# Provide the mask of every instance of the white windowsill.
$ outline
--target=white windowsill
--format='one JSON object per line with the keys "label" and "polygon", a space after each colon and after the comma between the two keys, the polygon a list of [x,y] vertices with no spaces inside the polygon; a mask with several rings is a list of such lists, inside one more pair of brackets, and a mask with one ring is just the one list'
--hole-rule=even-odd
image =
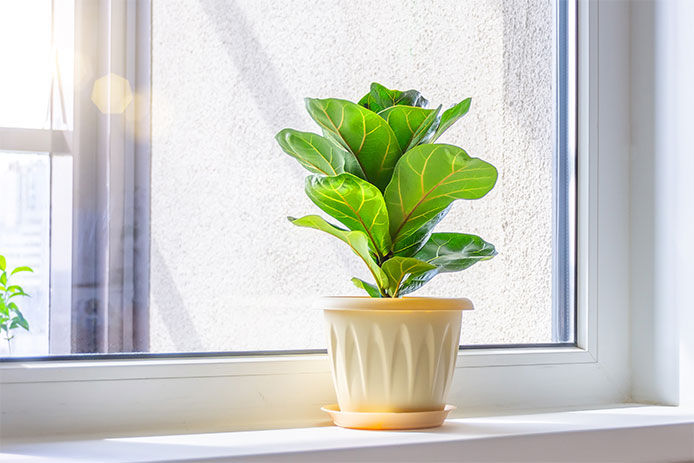
{"label": "white windowsill", "polygon": [[364,431],[325,427],[203,434],[88,439],[68,438],[38,441],[20,440],[4,443],[0,459],[4,461],[38,462],[64,462],[89,461],[112,462],[271,461],[450,461],[690,461],[694,460],[694,411],[671,407],[633,405],[591,410],[504,416],[451,419],[441,428],[413,431]]}

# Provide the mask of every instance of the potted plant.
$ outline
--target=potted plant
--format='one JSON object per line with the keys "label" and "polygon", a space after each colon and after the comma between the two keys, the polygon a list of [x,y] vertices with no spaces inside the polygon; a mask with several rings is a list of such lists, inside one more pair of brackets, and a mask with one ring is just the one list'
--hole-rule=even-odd
{"label": "potted plant", "polygon": [[370,283],[354,277],[352,282],[369,296],[325,298],[323,305],[328,325],[328,350],[339,407],[328,410],[338,425],[367,428],[407,428],[440,425],[447,414],[445,398],[452,378],[458,349],[462,310],[473,308],[468,299],[402,297],[418,289],[440,273],[460,271],[479,261],[492,258],[496,253],[494,246],[475,235],[456,233],[433,233],[433,229],[447,213],[455,199],[480,199],[494,187],[497,177],[496,167],[480,159],[471,157],[458,146],[435,143],[445,130],[467,113],[471,100],[467,99],[442,112],[441,108],[427,109],[427,102],[417,90],[397,91],[373,82],[369,92],[357,103],[339,99],[305,99],[306,107],[313,120],[321,127],[323,135],[289,129],[281,130],[276,137],[280,147],[313,174],[306,178],[305,189],[308,196],[319,208],[343,225],[337,226],[316,215],[288,219],[295,225],[323,231],[345,242],[366,265],[373,279]]}
{"label": "potted plant", "polygon": [[18,267],[10,271],[6,266],[6,260],[4,256],[0,254],[0,330],[8,344],[8,353],[11,353],[11,340],[14,338],[13,331],[19,328],[29,331],[29,324],[22,313],[17,304],[15,298],[21,296],[29,296],[22,287],[11,282],[11,277],[20,272],[33,272],[32,268],[25,266]]}

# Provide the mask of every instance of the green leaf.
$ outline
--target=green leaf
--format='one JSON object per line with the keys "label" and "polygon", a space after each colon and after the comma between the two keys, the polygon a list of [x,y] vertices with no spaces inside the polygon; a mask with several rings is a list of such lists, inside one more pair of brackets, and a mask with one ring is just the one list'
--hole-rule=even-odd
{"label": "green leaf", "polygon": [[480,261],[492,259],[497,253],[495,247],[478,236],[469,234],[455,233],[433,233],[427,242],[416,255],[416,257],[437,266],[441,272],[454,272],[466,269]]}
{"label": "green leaf", "polygon": [[401,91],[397,90],[391,90],[380,84],[374,82],[371,85],[370,92],[360,99],[358,104],[375,112],[379,112],[389,107],[396,105],[405,105],[419,107],[426,107],[428,101],[416,90]]}
{"label": "green leaf", "polygon": [[383,191],[390,180],[394,167],[402,153],[392,130],[385,120],[373,112],[349,101],[336,99],[314,99],[306,98],[306,107],[310,115],[317,124],[321,126],[325,134],[355,155],[365,175],[365,179]]}
{"label": "green leaf", "polygon": [[33,269],[27,266],[20,266],[22,267],[18,267],[13,270],[10,275],[13,275],[20,272],[33,272]]}
{"label": "green leaf", "polygon": [[427,136],[435,125],[435,122],[438,118],[441,107],[434,110],[427,109],[409,106],[399,105],[401,106],[393,106],[380,112],[379,115],[384,118],[393,130],[396,136],[399,146],[404,153],[415,146]]}
{"label": "green leaf", "polygon": [[1,276],[0,274],[0,284],[5,285],[7,284],[7,275],[5,271],[3,271]]}
{"label": "green leaf", "polygon": [[394,257],[383,263],[382,268],[388,277],[390,281],[389,293],[394,297],[398,297],[401,284],[407,276],[415,276],[436,269],[436,266],[418,259],[409,257]]}
{"label": "green leaf", "polygon": [[27,320],[26,320],[21,312],[17,310],[12,318],[12,321],[10,325],[10,329],[17,328],[15,327],[20,326],[23,328],[28,331],[29,329],[29,324]]}
{"label": "green leaf", "polygon": [[329,223],[319,216],[314,215],[310,215],[299,218],[287,217],[293,224],[298,226],[320,230],[332,235],[346,243],[367,265],[379,287],[384,288],[388,287],[388,279],[386,275],[377,264],[370,254],[368,240],[366,234],[360,231],[354,231],[344,230]]}
{"label": "green leaf", "polygon": [[373,82],[370,88],[371,102],[375,102],[378,107],[385,109],[392,106],[399,105],[404,105],[422,107],[426,106],[427,102],[418,91],[414,90],[402,91],[389,89],[379,83]]}
{"label": "green leaf", "polygon": [[9,313],[9,309],[4,300],[4,298],[0,297],[0,315],[8,315]]}
{"label": "green leaf", "polygon": [[429,141],[430,143],[434,143],[445,131],[468,112],[471,102],[471,98],[468,98],[443,112],[440,123],[433,136]]}
{"label": "green leaf", "polygon": [[360,99],[358,103],[361,106],[372,111],[377,112],[382,111],[384,108],[377,104],[373,98],[370,91]]}
{"label": "green leaf", "polygon": [[407,294],[418,289],[439,273],[460,271],[466,269],[480,261],[492,259],[497,253],[495,247],[478,236],[474,235],[455,233],[433,233],[421,250],[416,254],[417,258],[436,266],[436,270],[409,277],[405,282],[400,294]]}
{"label": "green leaf", "polygon": [[369,296],[376,298],[380,298],[381,296],[379,289],[374,285],[366,282],[355,277],[351,279],[351,280],[355,286],[366,291]]}
{"label": "green leaf", "polygon": [[288,154],[298,160],[301,165],[311,172],[324,175],[337,175],[347,171],[364,179],[364,174],[355,157],[352,153],[335,144],[330,140],[320,135],[308,132],[302,132],[291,129],[283,129],[275,137],[281,148]]}
{"label": "green leaf", "polygon": [[371,250],[380,257],[384,256],[389,252],[391,243],[388,220],[388,213],[383,196],[379,189],[368,182],[348,173],[345,173],[332,177],[308,176],[306,180],[305,190],[310,199],[325,212],[338,220],[349,229],[364,232],[368,238]]}
{"label": "green leaf", "polygon": [[17,285],[12,285],[7,288],[8,298],[8,299],[12,298],[16,296],[29,296],[28,294],[24,292],[23,288]]}
{"label": "green leaf", "polygon": [[452,145],[432,144],[425,144],[416,147],[406,153],[399,161],[390,184],[386,188],[384,195],[389,214],[393,253],[397,255],[412,255],[421,248],[435,225],[442,219],[451,203],[457,199],[477,199],[482,197],[493,188],[497,178],[497,172],[495,166],[476,158],[472,158],[462,149]]}
{"label": "green leaf", "polygon": [[5,271],[6,269],[6,260],[4,256],[2,255],[0,255],[0,270]]}

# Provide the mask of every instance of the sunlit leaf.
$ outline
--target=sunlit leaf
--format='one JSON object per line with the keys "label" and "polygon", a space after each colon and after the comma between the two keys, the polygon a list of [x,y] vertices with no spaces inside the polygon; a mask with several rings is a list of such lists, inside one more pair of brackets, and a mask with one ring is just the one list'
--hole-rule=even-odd
{"label": "sunlit leaf", "polygon": [[381,296],[379,289],[374,285],[366,282],[358,278],[354,277],[351,280],[355,286],[366,291],[369,296],[376,298],[382,297]]}
{"label": "sunlit leaf", "polygon": [[406,277],[418,275],[436,269],[436,266],[416,258],[406,257],[394,257],[383,263],[382,268],[385,273],[389,277],[390,283],[389,291],[392,297],[397,297],[399,294],[399,288]]}
{"label": "sunlit leaf", "polygon": [[389,107],[378,114],[384,118],[393,130],[396,136],[399,145],[402,151],[405,152],[418,144],[436,127],[435,123],[439,115],[441,107],[434,110],[401,105]]}
{"label": "sunlit leaf", "polygon": [[325,175],[337,175],[346,171],[364,179],[364,174],[354,155],[321,135],[308,132],[302,132],[291,129],[284,129],[277,134],[275,138],[285,152],[296,159],[300,164],[313,173]]}
{"label": "sunlit leaf", "polygon": [[468,112],[471,102],[471,98],[468,98],[443,112],[440,122],[433,136],[429,141],[430,143],[434,143],[445,131]]}
{"label": "sunlit leaf", "polygon": [[306,193],[313,202],[325,212],[329,214],[351,230],[365,232],[371,248],[378,256],[384,256],[389,252],[391,244],[388,221],[388,214],[383,196],[379,189],[368,182],[348,173],[345,173],[332,177],[308,176],[306,180]]}
{"label": "sunlit leaf", "polygon": [[306,98],[306,107],[310,115],[321,128],[327,136],[355,155],[365,175],[365,179],[376,186],[382,191],[390,180],[394,167],[402,153],[394,133],[385,120],[373,112],[349,101],[336,99],[314,99]]}
{"label": "sunlit leaf", "polygon": [[22,267],[18,267],[13,270],[10,275],[13,275],[20,272],[33,272],[33,269],[27,266],[20,266]]}
{"label": "sunlit leaf", "polygon": [[388,283],[388,278],[381,268],[379,267],[370,254],[368,240],[366,234],[360,231],[354,231],[344,230],[329,223],[319,216],[314,215],[310,215],[299,218],[287,217],[293,224],[298,226],[316,229],[327,233],[338,238],[347,244],[366,264],[377,283],[380,287],[387,287]]}
{"label": "sunlit leaf", "polygon": [[386,189],[384,195],[389,214],[393,250],[396,255],[412,255],[423,246],[431,231],[445,213],[447,207],[456,199],[477,199],[482,197],[496,184],[497,172],[494,166],[480,159],[472,158],[462,149],[452,145],[424,144],[416,147],[406,153],[399,161],[390,183]]}
{"label": "sunlit leaf", "polygon": [[474,235],[457,233],[433,233],[420,251],[416,254],[416,258],[433,265],[436,268],[418,275],[409,276],[399,293],[405,294],[415,291],[439,273],[460,271],[468,268],[478,262],[491,259],[497,254],[495,247],[478,236]]}

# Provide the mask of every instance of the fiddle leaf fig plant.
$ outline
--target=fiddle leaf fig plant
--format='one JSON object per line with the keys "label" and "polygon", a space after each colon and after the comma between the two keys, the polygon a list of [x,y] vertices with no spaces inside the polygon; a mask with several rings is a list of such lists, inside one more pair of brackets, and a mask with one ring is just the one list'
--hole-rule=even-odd
{"label": "fiddle leaf fig plant", "polygon": [[282,149],[313,174],[306,178],[305,193],[320,209],[342,224],[345,228],[330,223],[318,215],[288,219],[295,225],[323,231],[345,242],[365,263],[373,279],[372,283],[353,277],[352,282],[372,297],[399,297],[417,290],[438,274],[463,270],[480,261],[490,259],[496,255],[495,247],[476,235],[457,233],[434,233],[433,229],[447,214],[455,200],[483,198],[493,187],[497,179],[497,169],[489,163],[470,156],[462,148],[452,145],[435,143],[442,134],[469,111],[471,99],[467,98],[442,112],[442,106],[428,110],[426,99],[416,90],[401,91],[389,89],[374,82],[369,92],[356,103],[340,99],[305,99],[307,111],[322,130],[322,135],[290,129],[281,130],[275,138]]}
{"label": "fiddle leaf fig plant", "polygon": [[15,298],[20,296],[27,297],[29,296],[21,286],[14,284],[11,280],[14,275],[21,272],[33,272],[32,268],[25,266],[17,267],[10,271],[7,267],[5,257],[0,254],[0,330],[8,344],[8,348],[11,352],[11,341],[14,336],[12,332],[19,327],[29,332],[29,324],[22,313],[18,306]]}

